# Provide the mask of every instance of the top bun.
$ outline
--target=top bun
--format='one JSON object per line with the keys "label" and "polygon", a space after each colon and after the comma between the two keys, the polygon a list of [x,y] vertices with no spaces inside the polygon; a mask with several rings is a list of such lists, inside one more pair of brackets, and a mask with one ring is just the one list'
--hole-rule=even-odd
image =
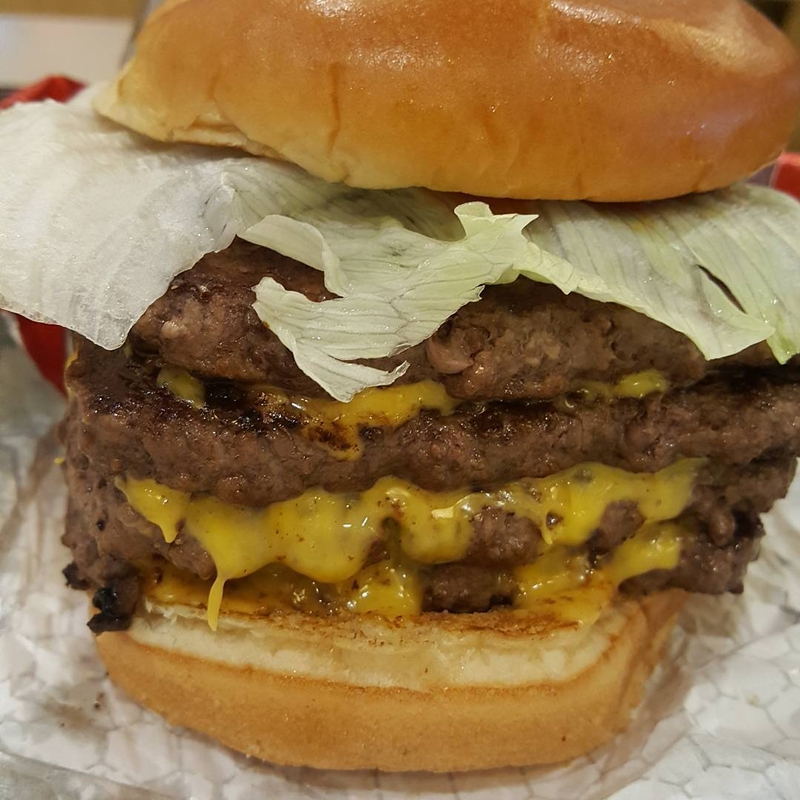
{"label": "top bun", "polygon": [[798,55],[781,33],[742,0],[292,0],[169,0],[143,27],[132,62],[97,102],[99,112],[155,139],[231,145],[294,162],[324,179],[369,188],[417,186],[476,195],[538,199],[649,200],[714,189],[739,181],[776,157],[791,133],[800,96]]}

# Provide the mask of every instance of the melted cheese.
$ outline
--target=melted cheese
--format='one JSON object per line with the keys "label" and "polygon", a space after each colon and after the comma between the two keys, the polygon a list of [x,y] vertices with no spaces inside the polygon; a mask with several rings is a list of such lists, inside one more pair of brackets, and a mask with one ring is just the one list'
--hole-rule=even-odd
{"label": "melted cheese", "polygon": [[449,396],[441,384],[431,381],[423,381],[411,384],[363,390],[347,403],[320,398],[310,398],[295,394],[290,395],[277,388],[261,387],[257,389],[257,403],[265,412],[297,420],[299,430],[304,437],[324,447],[335,457],[341,460],[358,460],[363,450],[361,435],[365,429],[380,427],[393,429],[418,416],[423,409],[436,410],[445,415],[452,413],[460,402]]}
{"label": "melted cheese", "polygon": [[602,570],[609,582],[618,585],[630,578],[655,570],[671,570],[679,565],[683,539],[687,530],[681,525],[672,521],[644,526],[632,537],[617,547]]}
{"label": "melted cheese", "polygon": [[167,365],[160,370],[156,380],[157,385],[166,389],[177,398],[197,408],[205,407],[205,388],[202,382],[182,369]]}
{"label": "melted cheese", "polygon": [[413,565],[383,561],[366,567],[359,573],[344,596],[341,604],[349,611],[357,613],[377,613],[391,617],[416,614],[421,610],[422,592],[418,570]]}
{"label": "melted cheese", "polygon": [[[299,574],[280,564],[268,566],[249,576],[230,582],[226,585],[222,606],[227,613],[260,614],[266,615],[275,611],[297,610],[314,615],[324,615],[330,613],[332,607],[339,608],[340,586],[319,583]],[[147,596],[165,604],[179,604],[199,608],[208,608],[209,582],[166,563],[150,571],[144,590]]]}
{"label": "melted cheese", "polygon": [[[529,519],[542,531],[542,558],[519,574],[521,605],[541,591],[537,584],[549,585],[548,594],[583,584],[572,579],[581,572],[569,566],[569,581],[562,574],[565,549],[584,545],[599,525],[610,502],[631,501],[650,525],[677,517],[687,505],[700,460],[684,460],[656,474],[635,474],[597,464],[584,464],[547,478],[510,483],[492,491],[432,493],[395,478],[382,478],[370,490],[357,494],[335,494],[313,488],[295,498],[258,509],[227,504],[210,497],[194,497],[147,480],[119,480],[117,484],[135,510],[160,529],[166,541],[172,542],[182,530],[197,539],[214,561],[218,574],[208,599],[209,622],[215,627],[226,581],[247,576],[271,564],[281,564],[314,581],[326,584],[352,584],[343,606],[354,611],[379,611],[390,614],[419,612],[422,600],[415,572],[419,567],[462,560],[468,553],[474,516],[489,508]],[[363,568],[373,544],[390,539],[397,542],[397,556],[387,565]],[[613,578],[637,567],[643,558],[632,540],[624,545]]]}
{"label": "melted cheese", "polygon": [[646,524],[632,537],[617,547],[602,563],[592,566],[588,553],[564,547],[554,547],[533,564],[517,568],[514,572],[516,587],[515,605],[520,608],[533,609],[541,608],[543,603],[551,604],[559,617],[589,623],[593,622],[612,599],[618,586],[626,580],[656,570],[672,570],[679,565],[683,540],[688,532],[682,524],[669,521]]}
{"label": "melted cheese", "polygon": [[130,505],[142,516],[159,527],[166,542],[171,543],[175,541],[184,523],[190,502],[190,496],[180,491],[172,489],[151,480],[133,481],[124,481],[118,480],[117,485],[126,495]]}
{"label": "melted cheese", "polygon": [[615,384],[610,384],[602,382],[588,381],[581,384],[578,390],[607,400],[628,398],[635,399],[640,399],[650,394],[666,392],[669,388],[669,382],[665,374],[656,370],[648,370],[625,376]]}

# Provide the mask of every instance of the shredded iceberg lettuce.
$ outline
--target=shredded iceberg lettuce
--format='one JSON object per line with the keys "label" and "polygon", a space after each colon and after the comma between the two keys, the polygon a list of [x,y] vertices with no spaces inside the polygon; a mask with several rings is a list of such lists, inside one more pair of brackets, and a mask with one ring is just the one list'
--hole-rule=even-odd
{"label": "shredded iceberg lettuce", "polygon": [[727,356],[767,339],[779,361],[787,361],[800,347],[800,204],[782,194],[761,188],[742,186],[723,192],[666,202],[607,207],[577,202],[542,202],[525,204],[530,214],[493,214],[486,203],[472,202],[454,209],[463,234],[454,241],[451,230],[430,225],[427,237],[404,226],[395,218],[383,216],[380,202],[360,209],[358,217],[341,208],[335,216],[312,209],[288,217],[268,217],[239,235],[324,271],[326,287],[339,297],[317,304],[267,278],[256,287],[256,311],[295,356],[299,367],[339,400],[347,400],[365,387],[390,384],[406,367],[388,373],[352,361],[391,355],[428,338],[449,315],[479,298],[483,286],[513,281],[520,275],[598,300],[626,305],[689,336],[708,359]]}
{"label": "shredded iceberg lettuce", "polygon": [[452,313],[479,298],[484,286],[510,282],[522,276],[605,302],[621,303],[686,334],[709,359],[727,356],[766,339],[780,363],[800,351],[800,204],[783,194],[751,186],[662,202],[606,206],[576,202],[532,202],[515,205],[520,214],[494,214],[486,203],[472,202],[454,207],[449,198],[420,189],[369,191],[324,182],[293,166],[201,146],[156,144],[96,117],[84,99],[78,103],[19,106],[0,115],[0,306],[70,328],[108,348],[118,347],[146,308],[164,292],[172,278],[210,252],[228,247],[235,234],[321,270],[334,299],[315,303],[267,278],[256,287],[255,311],[293,353],[300,368],[335,398],[345,401],[369,386],[388,385],[407,369],[404,363],[390,373],[356,362],[396,354],[428,338]]}
{"label": "shredded iceberg lettuce", "polygon": [[431,336],[445,319],[467,303],[477,301],[484,285],[513,281],[523,267],[568,291],[575,287],[574,271],[569,265],[537,247],[521,233],[535,217],[523,215],[493,216],[485,204],[473,203],[457,207],[455,213],[463,228],[464,236],[456,241],[433,239],[407,229],[391,218],[379,217],[360,221],[339,215],[334,223],[311,211],[294,220],[270,216],[241,234],[245,238],[325,271],[325,287],[339,297],[318,304],[268,278],[257,285],[255,309],[259,315],[292,351],[299,366],[337,399],[348,400],[365,386],[386,385],[405,371],[404,365],[390,374],[351,362],[356,359],[375,358],[394,354]]}

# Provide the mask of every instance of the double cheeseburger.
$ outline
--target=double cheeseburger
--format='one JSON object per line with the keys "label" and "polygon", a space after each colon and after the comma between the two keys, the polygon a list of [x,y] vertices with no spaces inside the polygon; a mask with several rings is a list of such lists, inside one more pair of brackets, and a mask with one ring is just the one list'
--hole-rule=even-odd
{"label": "double cheeseburger", "polygon": [[[621,730],[639,699],[687,593],[738,592],[763,532],[759,517],[788,491],[800,449],[800,363],[789,355],[781,365],[765,341],[710,361],[686,335],[637,311],[523,277],[486,288],[420,343],[365,366],[405,372],[389,385],[364,389],[347,403],[329,396],[254,309],[254,287],[266,277],[316,303],[335,298],[321,270],[241,239],[182,273],[134,325],[123,348],[109,352],[81,338],[65,374],[70,403],[62,429],[69,503],[64,540],[74,559],[65,572],[71,586],[92,592],[96,612],[89,623],[113,681],[171,722],[201,731],[242,752],[277,763],[327,768],[449,771],[563,761],[591,750]],[[295,164],[326,181],[370,189],[425,187],[453,204],[478,197],[505,214],[519,201],[583,201],[636,213],[649,202],[728,187],[774,159],[790,134],[800,95],[797,55],[777,30],[740,0],[346,0],[171,0],[152,16],[125,71],[95,102],[100,113],[153,139],[227,146]]]}

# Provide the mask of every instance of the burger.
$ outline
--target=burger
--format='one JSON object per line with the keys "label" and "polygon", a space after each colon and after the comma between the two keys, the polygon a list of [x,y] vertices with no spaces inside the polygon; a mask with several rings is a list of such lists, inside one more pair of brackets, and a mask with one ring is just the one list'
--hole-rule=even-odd
{"label": "burger", "polygon": [[[462,0],[330,0],[168,0],[145,24],[130,64],[86,106],[26,110],[24,137],[61,161],[41,182],[58,182],[83,157],[90,165],[59,210],[65,235],[36,268],[15,268],[41,248],[6,236],[0,297],[8,308],[75,328],[75,349],[67,368],[68,410],[61,428],[69,497],[64,542],[72,553],[66,581],[93,596],[90,626],[112,681],[173,723],[199,730],[240,751],[276,763],[327,768],[452,771],[564,761],[606,742],[627,723],[687,594],[738,592],[764,532],[759,517],[789,490],[800,448],[800,205],[786,196],[740,183],[776,157],[789,135],[800,100],[799,58],[777,30],[740,0]],[[58,298],[41,276],[69,275]],[[171,216],[186,197],[195,198],[181,226]],[[121,219],[116,204],[135,203],[139,216]],[[73,237],[85,243],[83,261],[69,254]],[[51,132],[30,122],[60,114]],[[80,129],[87,147],[63,144]],[[89,139],[117,149],[98,156]],[[97,264],[117,265],[98,283]]]}

